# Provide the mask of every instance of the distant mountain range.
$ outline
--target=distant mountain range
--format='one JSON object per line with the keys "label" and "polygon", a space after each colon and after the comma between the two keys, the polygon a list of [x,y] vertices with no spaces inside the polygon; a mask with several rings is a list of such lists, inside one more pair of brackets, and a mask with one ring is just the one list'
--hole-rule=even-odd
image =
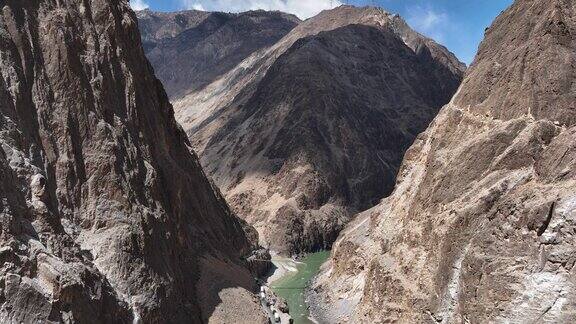
{"label": "distant mountain range", "polygon": [[145,52],[170,97],[175,99],[204,88],[237,66],[253,53],[274,44],[296,26],[300,21],[297,17],[279,12],[256,11],[237,14],[227,13],[211,13],[200,11],[185,11],[173,13],[159,13],[146,10],[137,12]]}
{"label": "distant mountain range", "polygon": [[[343,6],[301,22],[292,16],[276,12],[257,11],[238,14],[207,13],[195,11],[167,14],[142,11],[138,15],[146,50],[158,76],[171,92],[177,118],[188,134],[206,172],[216,183],[237,215],[245,219],[260,232],[261,243],[279,252],[290,254],[329,248],[342,228],[356,212],[369,208],[392,191],[403,155],[419,133],[425,129],[441,107],[449,101],[459,85],[465,68],[447,49],[412,30],[400,17],[376,8]],[[211,72],[202,75],[198,67]]]}

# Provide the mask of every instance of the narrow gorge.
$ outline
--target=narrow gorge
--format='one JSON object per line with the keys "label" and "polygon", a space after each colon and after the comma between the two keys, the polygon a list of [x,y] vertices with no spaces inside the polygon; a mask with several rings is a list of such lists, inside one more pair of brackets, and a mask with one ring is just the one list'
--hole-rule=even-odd
{"label": "narrow gorge", "polygon": [[[214,24],[215,19],[225,14],[191,11],[167,15],[145,11],[138,13],[144,40],[159,33],[166,37],[146,53],[164,84],[171,84],[196,70],[193,63],[176,65],[178,70],[165,75],[165,67],[179,61],[195,61],[197,51],[207,57],[226,57],[227,53],[251,53],[225,73],[200,86],[192,78],[185,96],[176,93],[172,96],[177,120],[183,125],[207,173],[223,193],[234,212],[258,230],[261,244],[280,254],[290,255],[330,248],[339,232],[355,213],[371,207],[391,192],[402,157],[417,135],[426,128],[441,107],[449,101],[459,85],[465,68],[446,48],[412,30],[401,17],[377,8],[340,6],[302,22],[277,12],[248,12],[233,16],[226,23]],[[169,25],[180,15],[192,22],[171,34],[157,27]],[[243,38],[244,29],[262,30],[253,37]],[[259,47],[252,44],[263,35],[267,35]],[[175,45],[187,50],[174,52]],[[151,24],[162,19],[168,22]]]}

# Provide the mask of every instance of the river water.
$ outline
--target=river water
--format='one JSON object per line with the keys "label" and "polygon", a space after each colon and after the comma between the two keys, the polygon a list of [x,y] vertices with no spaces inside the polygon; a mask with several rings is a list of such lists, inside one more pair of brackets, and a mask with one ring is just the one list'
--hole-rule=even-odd
{"label": "river water", "polygon": [[290,316],[294,319],[294,324],[310,324],[314,322],[309,319],[309,312],[305,300],[305,290],[310,281],[319,271],[320,267],[329,257],[331,251],[321,251],[323,252],[312,253],[307,255],[302,259],[295,263],[295,271],[289,271],[280,278],[271,283],[271,289],[279,296],[285,299],[289,307]]}

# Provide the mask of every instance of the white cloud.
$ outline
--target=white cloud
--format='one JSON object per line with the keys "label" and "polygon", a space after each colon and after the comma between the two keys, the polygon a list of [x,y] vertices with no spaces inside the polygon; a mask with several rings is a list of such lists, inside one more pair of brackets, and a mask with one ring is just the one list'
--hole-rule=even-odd
{"label": "white cloud", "polygon": [[143,10],[149,8],[149,5],[143,0],[130,0],[130,4],[133,10],[140,11],[138,10]]}
{"label": "white cloud", "polygon": [[444,42],[445,38],[445,33],[449,31],[450,27],[450,22],[448,14],[436,11],[432,8],[428,7],[415,6],[408,10],[409,13],[407,19],[410,26],[419,32],[440,42]]}
{"label": "white cloud", "polygon": [[267,10],[276,10],[296,14],[300,19],[305,19],[313,16],[317,14],[322,10],[329,9],[342,5],[341,0],[181,0],[183,6],[187,9],[192,9],[212,11],[237,12],[260,9]]}
{"label": "white cloud", "polygon": [[192,9],[200,11],[206,11],[202,5],[203,4],[197,3],[196,3],[192,5],[191,8]]}

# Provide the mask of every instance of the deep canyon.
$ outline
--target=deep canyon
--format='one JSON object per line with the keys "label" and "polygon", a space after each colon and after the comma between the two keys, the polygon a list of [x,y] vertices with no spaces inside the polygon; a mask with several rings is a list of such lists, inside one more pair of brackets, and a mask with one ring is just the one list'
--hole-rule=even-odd
{"label": "deep canyon", "polygon": [[133,11],[128,0],[0,0],[0,323],[267,323],[271,321],[307,323],[568,323],[576,322],[576,1],[572,0],[517,0],[488,27],[473,63],[467,68],[449,49],[412,29],[402,17],[380,8],[342,5],[305,20],[284,12],[258,10],[236,13],[190,10],[177,12]]}

